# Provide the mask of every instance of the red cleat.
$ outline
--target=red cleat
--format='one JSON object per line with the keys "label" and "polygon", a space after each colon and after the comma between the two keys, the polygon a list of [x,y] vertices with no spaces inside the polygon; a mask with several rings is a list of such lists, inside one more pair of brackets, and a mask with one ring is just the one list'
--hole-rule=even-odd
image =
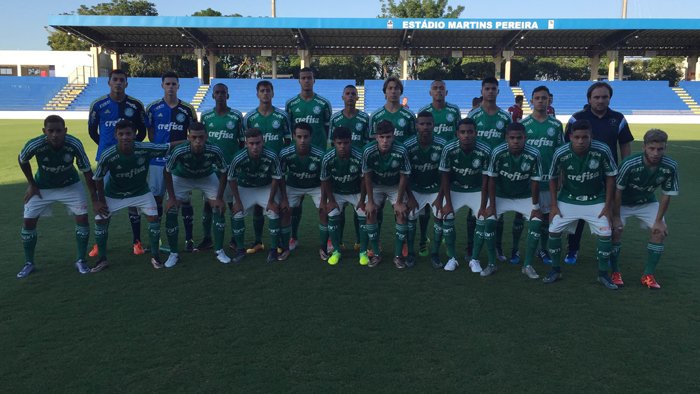
{"label": "red cleat", "polygon": [[660,289],[661,287],[656,281],[653,275],[649,274],[644,274],[641,279],[641,283],[651,289]]}
{"label": "red cleat", "polygon": [[98,248],[97,244],[94,244],[88,255],[91,257],[95,257],[98,256]]}
{"label": "red cleat", "polygon": [[141,255],[145,254],[145,251],[142,245],[141,241],[137,241],[137,242],[133,244],[133,254],[136,255]]}
{"label": "red cleat", "polygon": [[624,284],[622,277],[620,272],[613,272],[611,276],[611,282],[618,286],[623,286]]}

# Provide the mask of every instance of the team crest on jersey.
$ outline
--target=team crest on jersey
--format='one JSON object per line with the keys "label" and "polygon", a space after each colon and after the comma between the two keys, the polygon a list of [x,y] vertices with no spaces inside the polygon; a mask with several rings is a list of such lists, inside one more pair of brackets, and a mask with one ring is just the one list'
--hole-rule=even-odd
{"label": "team crest on jersey", "polygon": [[233,129],[235,125],[234,125],[233,121],[228,121],[226,125],[227,129]]}
{"label": "team crest on jersey", "polygon": [[555,131],[554,128],[551,127],[547,129],[547,134],[549,137],[553,137],[555,135]]}
{"label": "team crest on jersey", "polygon": [[185,115],[181,113],[180,113],[176,115],[176,120],[181,123],[185,121]]}
{"label": "team crest on jersey", "polygon": [[121,170],[122,168],[122,166],[121,165],[117,165],[116,168],[117,170]]}
{"label": "team crest on jersey", "polygon": [[124,110],[124,115],[127,117],[132,117],[134,114],[134,109],[129,107]]}
{"label": "team crest on jersey", "polygon": [[362,123],[356,123],[355,127],[356,131],[360,132],[361,130],[362,132],[363,127]]}
{"label": "team crest on jersey", "polygon": [[528,162],[523,162],[521,165],[521,170],[525,172],[530,170],[531,166]]}
{"label": "team crest on jersey", "polygon": [[440,157],[439,153],[437,152],[433,152],[431,155],[431,160],[433,161],[437,161]]}
{"label": "team crest on jersey", "polygon": [[352,173],[356,173],[358,171],[358,167],[354,165],[352,165],[349,167],[349,171]]}
{"label": "team crest on jersey", "polygon": [[139,166],[144,164],[145,162],[145,158],[141,157],[140,156],[137,160],[137,163]]}
{"label": "team crest on jersey", "polygon": [[453,122],[454,120],[454,115],[450,113],[448,115],[447,113],[446,120],[449,122]]}
{"label": "team crest on jersey", "polygon": [[395,160],[392,160],[391,164],[391,168],[398,168],[399,166],[399,162]]}
{"label": "team crest on jersey", "polygon": [[308,166],[309,171],[315,171],[317,169],[317,165],[314,163],[310,163],[309,168]]}
{"label": "team crest on jersey", "polygon": [[658,177],[657,176],[656,183],[658,183],[659,184],[664,182],[665,178],[662,176]]}
{"label": "team crest on jersey", "polygon": [[64,155],[63,160],[67,163],[71,162],[72,160],[72,156],[68,153]]}
{"label": "team crest on jersey", "polygon": [[500,120],[499,120],[496,125],[496,128],[501,129],[505,126],[504,122]]}
{"label": "team crest on jersey", "polygon": [[477,158],[478,159],[474,159],[472,163],[472,167],[475,168],[481,167],[480,166],[481,164],[481,160]]}
{"label": "team crest on jersey", "polygon": [[591,160],[589,163],[589,168],[592,170],[598,169],[600,164],[598,160]]}
{"label": "team crest on jersey", "polygon": [[397,121],[399,122],[397,122],[400,127],[404,127],[406,124],[406,120],[402,118]]}
{"label": "team crest on jersey", "polygon": [[281,124],[279,120],[274,120],[272,123],[272,127],[275,129],[279,128]]}
{"label": "team crest on jersey", "polygon": [[317,115],[321,113],[321,107],[319,106],[315,106],[313,109],[314,114],[316,114]]}

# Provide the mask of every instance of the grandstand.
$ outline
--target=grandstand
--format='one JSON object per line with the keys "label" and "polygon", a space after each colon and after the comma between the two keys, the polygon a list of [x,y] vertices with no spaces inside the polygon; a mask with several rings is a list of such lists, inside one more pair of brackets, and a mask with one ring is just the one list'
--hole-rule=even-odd
{"label": "grandstand", "polygon": [[42,110],[45,104],[49,102],[67,83],[67,78],[63,77],[4,77],[0,79],[0,110],[11,111],[25,110],[26,111],[37,110]]}
{"label": "grandstand", "polygon": [[[154,101],[163,97],[163,91],[160,78],[129,78],[128,83],[127,94],[142,101],[145,106]],[[108,80],[107,76],[106,77],[90,78],[89,82],[81,94],[68,106],[68,110],[81,111],[87,111],[94,100],[109,93]],[[180,87],[178,96],[184,101],[191,102],[200,86],[199,80],[195,78],[180,78]]]}

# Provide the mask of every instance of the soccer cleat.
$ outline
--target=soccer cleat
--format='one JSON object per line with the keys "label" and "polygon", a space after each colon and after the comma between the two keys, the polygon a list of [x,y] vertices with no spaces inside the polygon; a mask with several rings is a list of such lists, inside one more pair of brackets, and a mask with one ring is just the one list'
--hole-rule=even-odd
{"label": "soccer cleat", "polygon": [[289,242],[289,246],[288,247],[290,251],[292,251],[296,249],[298,245],[298,243],[297,239],[293,238],[290,238]]}
{"label": "soccer cleat", "polygon": [[564,260],[565,263],[571,265],[572,265],[576,264],[578,251],[569,251],[566,256]]}
{"label": "soccer cleat", "polygon": [[474,273],[480,273],[482,272],[482,268],[480,264],[479,260],[473,259],[471,259],[469,263],[469,266],[473,274]]}
{"label": "soccer cleat", "polygon": [[443,266],[442,262],[441,262],[438,254],[435,254],[431,255],[431,263],[434,269],[439,269],[443,267]]}
{"label": "soccer cleat", "polygon": [[133,245],[133,254],[136,255],[142,255],[146,253],[140,240],[138,241],[136,241]]}
{"label": "soccer cleat", "polygon": [[541,260],[542,260],[543,264],[547,265],[551,265],[552,264],[552,260],[548,252],[544,249],[540,249],[538,252],[538,255]]}
{"label": "soccer cleat", "polygon": [[411,268],[415,265],[416,259],[415,255],[413,254],[409,254],[404,260],[407,268]]}
{"label": "soccer cleat", "polygon": [[195,249],[194,241],[190,239],[185,241],[185,246],[184,251],[189,253],[197,251],[196,247]]}
{"label": "soccer cleat", "polygon": [[644,274],[641,279],[641,283],[651,289],[660,289],[661,287],[656,281],[654,275],[650,274]]}
{"label": "soccer cleat", "polygon": [[34,271],[34,264],[31,262],[26,262],[22,269],[17,273],[16,278],[21,279],[27,277],[30,273]]}
{"label": "soccer cleat", "polygon": [[356,242],[355,244],[354,242],[353,249],[355,251],[359,251],[360,249],[360,243]]}
{"label": "soccer cleat", "polygon": [[402,248],[401,254],[404,258],[408,256],[408,249],[407,244],[408,243],[404,242]]}
{"label": "soccer cleat", "polygon": [[278,254],[276,248],[272,249],[270,249],[266,260],[268,263],[272,263],[278,260]]}
{"label": "soccer cleat", "polygon": [[614,290],[618,289],[618,286],[611,281],[610,277],[606,274],[597,276],[598,283],[599,282],[604,285],[607,289]]}
{"label": "soccer cleat", "polygon": [[515,265],[519,264],[520,263],[520,259],[519,250],[513,249],[511,254],[510,263],[510,264]]}
{"label": "soccer cleat", "polygon": [[89,257],[94,257],[98,256],[99,253],[97,244],[94,244],[92,248],[89,253],[88,252]]}
{"label": "soccer cleat", "polygon": [[430,254],[428,244],[429,246],[430,240],[431,239],[427,239],[426,243],[423,243],[419,244],[419,256],[423,257],[427,257]]}
{"label": "soccer cleat", "polygon": [[75,266],[77,270],[80,274],[86,274],[90,272],[90,269],[86,261],[82,259],[79,259],[75,262]]}
{"label": "soccer cleat", "polygon": [[524,266],[520,271],[531,279],[537,279],[540,277],[537,273],[532,265],[526,265],[528,266]]}
{"label": "soccer cleat", "polygon": [[543,279],[544,284],[554,283],[554,282],[562,279],[562,274],[560,271],[552,269]]}
{"label": "soccer cleat", "polygon": [[179,256],[178,253],[170,253],[165,263],[164,262],[164,267],[168,268],[172,268],[173,267],[177,264],[179,260]]}
{"label": "soccer cleat", "polygon": [[480,272],[480,276],[485,277],[489,276],[493,274],[497,271],[497,266],[494,264],[488,264],[487,267]]}
{"label": "soccer cleat", "polygon": [[363,252],[359,253],[359,263],[361,266],[365,266],[369,264],[370,260],[366,252]]}
{"label": "soccer cleat", "polygon": [[508,259],[507,258],[503,253],[502,249],[498,249],[497,247],[496,251],[496,255],[498,260],[502,262],[504,262]]}
{"label": "soccer cleat", "polygon": [[447,271],[452,271],[456,270],[459,265],[459,263],[457,259],[453,257],[448,260],[448,261],[444,266],[444,270]]}
{"label": "soccer cleat", "polygon": [[262,243],[253,243],[249,248],[245,250],[247,254],[254,254],[256,253],[264,250],[264,244]]}
{"label": "soccer cleat", "polygon": [[623,286],[624,284],[622,277],[620,272],[613,272],[610,279],[611,279],[612,283],[613,283],[618,286]]}
{"label": "soccer cleat", "polygon": [[220,249],[215,252],[216,256],[216,259],[223,264],[228,264],[231,262],[231,258],[225,253],[224,249]]}
{"label": "soccer cleat", "polygon": [[[207,250],[213,247],[213,243],[211,238],[209,237],[205,237],[196,247],[195,249],[199,251],[206,250]],[[233,243],[234,247],[233,247],[235,250],[235,240]]]}
{"label": "soccer cleat", "polygon": [[277,260],[279,261],[283,261],[287,260],[291,253],[288,249],[282,249],[278,248],[278,255]]}
{"label": "soccer cleat", "polygon": [[160,269],[164,267],[162,263],[160,262],[159,258],[153,257],[152,257],[150,261],[154,269]]}
{"label": "soccer cleat", "polygon": [[328,254],[332,254],[334,252],[334,248],[330,239],[327,242],[326,249]]}
{"label": "soccer cleat", "polygon": [[377,266],[381,261],[381,256],[379,255],[373,255],[370,259],[368,266],[371,268],[373,268]]}
{"label": "soccer cleat", "polygon": [[95,273],[100,272],[109,266],[109,264],[107,260],[105,259],[101,259],[103,260],[99,260],[95,266],[91,269],[91,273]]}
{"label": "soccer cleat", "polygon": [[247,253],[245,249],[237,249],[234,253],[232,260],[235,263],[239,263],[246,257]]}
{"label": "soccer cleat", "polygon": [[319,249],[319,256],[322,261],[327,261],[329,257],[327,252],[322,249]]}
{"label": "soccer cleat", "polygon": [[395,256],[393,260],[394,263],[396,268],[398,269],[402,269],[406,268],[406,265],[403,257],[401,256]]}
{"label": "soccer cleat", "polygon": [[331,256],[327,259],[329,265],[335,265],[339,262],[341,257],[341,253],[337,251],[334,251]]}

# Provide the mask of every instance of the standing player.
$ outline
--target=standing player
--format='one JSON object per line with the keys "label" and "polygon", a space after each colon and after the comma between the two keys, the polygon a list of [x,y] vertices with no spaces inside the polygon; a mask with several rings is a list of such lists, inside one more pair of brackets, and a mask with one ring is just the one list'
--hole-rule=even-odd
{"label": "standing player", "polygon": [[[91,104],[88,122],[88,129],[90,137],[98,146],[96,160],[100,159],[102,152],[116,144],[115,133],[114,129],[117,122],[123,119],[132,121],[136,130],[135,140],[143,141],[146,136],[146,114],[142,102],[125,94],[128,84],[126,72],[120,69],[116,69],[109,72],[108,85],[110,89],[109,94],[97,99]],[[141,218],[135,208],[129,208],[128,213],[132,231],[133,254],[140,255],[145,253],[141,241]],[[90,254],[93,258],[98,254],[96,244]]]}
{"label": "standing player", "polygon": [[[282,219],[281,236],[281,246],[284,250],[278,260],[284,260],[289,256],[288,244],[292,230],[290,212],[299,207],[305,194],[310,196],[322,219],[326,216],[321,206],[320,173],[324,152],[317,147],[312,145],[313,135],[313,129],[309,123],[301,122],[294,126],[293,138],[295,143],[283,149],[279,158],[283,176],[280,187]],[[328,259],[327,244],[329,238],[328,227],[320,223],[319,227],[320,235],[320,244],[319,255],[324,262]]]}
{"label": "standing player", "polygon": [[[50,205],[54,202],[59,202],[65,205],[75,217],[75,232],[77,251],[76,269],[82,274],[87,274],[90,270],[86,262],[86,254],[89,236],[89,232],[87,199],[78,174],[73,163],[77,164],[78,168],[84,175],[91,198],[95,200],[95,190],[90,163],[80,140],[67,133],[64,120],[56,115],[51,115],[44,119],[43,135],[32,139],[27,142],[18,157],[19,165],[27,180],[28,187],[24,197],[24,218],[21,234],[25,257],[25,265],[16,276],[21,279],[29,275],[35,269],[35,249],[37,241],[36,227],[40,216],[50,212]],[[37,166],[36,175],[32,174],[30,160],[36,156]]]}
{"label": "standing player", "polygon": [[[149,234],[151,258],[151,264],[156,270],[163,267],[159,255],[160,225],[158,211],[154,197],[147,182],[149,169],[149,163],[152,159],[165,157],[169,148],[169,144],[155,144],[135,141],[134,124],[128,120],[121,120],[116,124],[115,129],[117,144],[106,150],[101,157],[94,178],[96,182],[97,200],[93,200],[93,208],[97,214],[95,226],[95,235],[98,246],[99,256],[97,265],[90,272],[99,272],[108,267],[107,250],[108,229],[111,215],[118,210],[129,207],[135,207],[146,216],[149,223]],[[154,166],[156,171],[162,171],[162,167]]]}
{"label": "standing player", "polygon": [[[641,283],[654,290],[660,288],[654,277],[655,269],[664,250],[664,241],[668,233],[664,217],[668,209],[671,197],[679,194],[679,185],[677,163],[665,155],[665,150],[668,136],[663,130],[651,129],[644,136],[644,152],[627,158],[622,162],[616,182],[617,186],[613,224],[613,243],[619,245],[626,220],[630,217],[636,217],[641,221],[643,226],[651,230],[650,240],[647,244],[647,261]],[[618,264],[620,250],[618,246],[611,254],[612,279],[615,284],[619,285],[623,284]],[[654,193],[659,186],[663,194],[659,204]]]}
{"label": "standing player", "polygon": [[515,95],[515,104],[508,108],[508,112],[511,114],[511,118],[513,123],[517,123],[521,121],[523,117],[523,112],[522,107],[524,99],[523,95]]}
{"label": "standing player", "polygon": [[393,76],[388,78],[383,85],[383,90],[386,100],[384,105],[372,113],[370,118],[369,137],[373,137],[377,130],[378,124],[385,119],[393,125],[395,138],[396,142],[402,142],[415,134],[415,118],[414,113],[401,105],[400,100],[403,90],[403,84],[399,78]]}
{"label": "standing player", "polygon": [[277,246],[279,233],[279,199],[278,192],[279,182],[282,177],[278,156],[271,150],[264,147],[261,129],[251,128],[246,131],[246,148],[237,154],[229,167],[228,178],[234,200],[234,235],[238,248],[233,258],[233,262],[239,262],[247,255],[246,250],[242,247],[245,235],[245,218],[253,206],[257,205],[265,208],[265,212],[269,219],[269,228],[271,245],[267,261],[272,262],[278,260]]}
{"label": "standing player", "polygon": [[[615,191],[615,178],[617,170],[613,156],[607,145],[592,139],[591,123],[586,120],[578,120],[571,125],[570,142],[556,150],[550,170],[550,183],[551,205],[548,247],[552,260],[552,269],[543,280],[546,283],[551,283],[562,278],[560,263],[561,257],[561,232],[573,230],[578,220],[585,220],[598,239],[597,243],[598,265],[598,281],[610,290],[619,288],[611,280],[608,274],[608,267],[612,245],[611,240],[610,218],[613,212],[613,202]],[[562,190],[557,190],[560,183]]]}
{"label": "standing player", "polygon": [[[407,194],[409,211],[408,218],[407,254],[406,265],[411,268],[415,263],[414,244],[417,218],[420,213],[426,210],[433,213],[434,221],[434,233],[436,245],[440,246],[442,231],[442,216],[440,210],[442,206],[441,178],[439,168],[441,155],[446,143],[441,137],[433,136],[434,129],[432,112],[424,111],[418,114],[416,123],[417,127],[417,135],[409,138],[404,143],[411,166],[411,176]],[[427,246],[422,239],[421,252],[426,251],[420,255],[428,255]]]}
{"label": "standing player", "polygon": [[389,120],[383,120],[377,126],[375,132],[375,141],[366,146],[363,153],[362,168],[367,196],[366,208],[367,218],[367,232],[369,240],[372,244],[373,255],[369,263],[370,268],[377,266],[381,260],[378,241],[377,215],[379,208],[388,199],[394,208],[396,227],[394,250],[394,263],[397,269],[402,269],[406,267],[404,259],[401,255],[403,244],[407,237],[407,217],[406,192],[408,184],[408,178],[411,173],[411,167],[405,147],[401,144],[394,141],[394,127]]}
{"label": "standing player", "polygon": [[[260,130],[264,143],[264,147],[272,151],[275,155],[279,155],[282,148],[290,143],[291,137],[291,124],[288,116],[286,112],[273,106],[272,101],[274,94],[274,86],[268,81],[264,80],[257,83],[256,88],[256,93],[259,103],[257,108],[247,113],[244,119],[243,126],[244,130],[255,128]],[[262,242],[262,235],[264,223],[263,206],[254,205],[253,217],[254,235],[255,239],[253,243],[246,251],[250,255],[264,250],[264,245]],[[238,245],[239,249],[243,245]]]}
{"label": "standing player", "polygon": [[556,113],[554,107],[552,106],[553,102],[553,98],[554,96],[550,91],[548,101],[547,110],[546,110],[548,115],[554,117],[556,117]]}
{"label": "standing player", "polygon": [[223,249],[223,240],[225,227],[223,194],[226,184],[227,166],[223,151],[215,145],[206,143],[208,135],[203,123],[195,122],[190,125],[188,136],[188,141],[177,146],[173,150],[166,164],[164,177],[168,196],[168,200],[166,208],[166,231],[169,243],[170,253],[164,265],[168,268],[175,266],[179,260],[178,249],[178,241],[179,229],[177,217],[179,205],[190,202],[192,191],[196,189],[202,190],[209,205],[213,209],[215,230],[214,234],[214,244],[217,260],[225,264],[231,261]]}
{"label": "standing player", "polygon": [[[239,150],[243,139],[242,133],[243,125],[243,117],[240,111],[231,108],[226,104],[229,97],[228,88],[224,83],[219,83],[213,86],[213,98],[215,102],[214,108],[202,114],[202,122],[208,134],[207,142],[219,147],[222,151],[226,161],[231,161]],[[212,245],[211,233],[212,229],[212,210],[208,200],[205,199],[202,218],[204,234],[203,240],[198,244],[197,249],[202,250],[210,248]],[[224,193],[224,201],[232,208],[233,202],[230,188],[227,186]],[[230,245],[235,250],[235,242],[232,236]]]}
{"label": "standing player", "polygon": [[[191,123],[197,121],[197,116],[195,110],[190,104],[178,99],[179,79],[177,74],[171,71],[163,74],[161,87],[164,91],[164,97],[150,104],[147,108],[147,122],[149,141],[158,144],[168,143],[177,144],[183,142],[187,139],[187,133]],[[166,157],[157,157],[152,160],[150,164],[148,184],[156,200],[159,221],[163,214],[163,209],[162,205],[165,188],[163,177],[163,171],[166,161]],[[193,228],[193,208],[191,204],[187,203],[181,205],[185,234],[185,251],[190,252],[195,250],[192,232]]]}

